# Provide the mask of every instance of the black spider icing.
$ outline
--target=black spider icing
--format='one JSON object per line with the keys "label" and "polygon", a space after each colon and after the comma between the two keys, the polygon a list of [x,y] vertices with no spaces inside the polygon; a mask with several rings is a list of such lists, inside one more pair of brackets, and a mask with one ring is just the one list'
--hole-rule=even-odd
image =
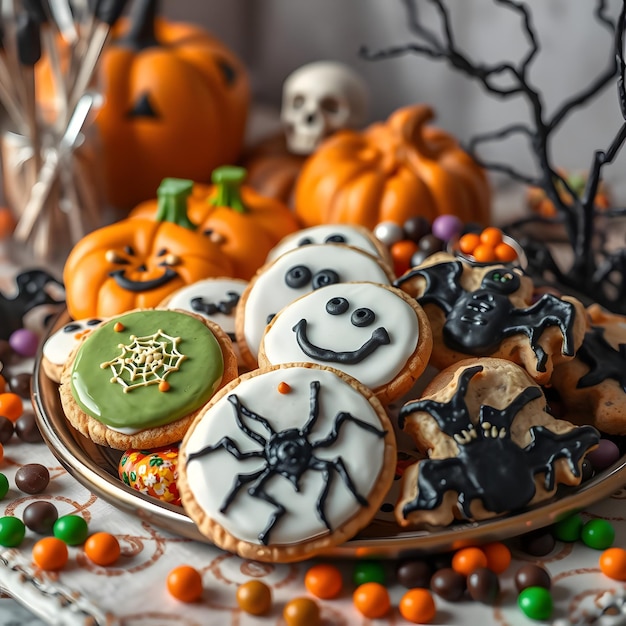
{"label": "black spider icing", "polygon": [[604,329],[599,326],[593,326],[586,334],[582,345],[577,352],[577,357],[590,367],[589,372],[580,378],[577,384],[577,388],[583,388],[597,385],[607,379],[616,380],[626,394],[626,343],[618,344],[618,351],[604,339]]}
{"label": "black spider icing", "polygon": [[[333,471],[337,473],[360,506],[368,506],[366,498],[357,491],[341,456],[328,460],[315,457],[315,450],[322,448],[330,448],[338,438],[341,426],[348,421],[380,438],[387,436],[387,431],[378,429],[343,410],[336,414],[330,433],[321,440],[310,442],[309,437],[319,417],[320,409],[319,401],[320,381],[311,381],[310,386],[309,416],[303,427],[276,431],[266,418],[254,412],[242,403],[236,394],[230,394],[227,399],[233,405],[236,423],[241,432],[258,444],[261,449],[244,452],[240,451],[235,441],[226,435],[216,443],[188,455],[188,462],[223,449],[237,459],[259,458],[265,460],[265,465],[252,473],[236,475],[232,488],[221,505],[220,512],[224,514],[245,485],[249,485],[247,493],[250,497],[260,499],[272,505],[274,509],[265,527],[258,535],[258,541],[264,545],[269,545],[271,530],[287,511],[283,505],[265,491],[266,484],[275,477],[280,476],[288,480],[298,492],[300,479],[307,470],[321,471],[324,479],[324,485],[317,501],[316,508],[317,515],[328,530],[333,532],[325,511],[326,500],[334,477]],[[244,419],[260,424],[269,433],[267,438],[248,426]]]}
{"label": "black spider icing", "polygon": [[480,499],[487,510],[497,514],[517,510],[527,505],[536,494],[535,476],[544,474],[544,484],[547,491],[553,490],[555,481],[554,463],[564,457],[573,476],[580,476],[579,465],[585,453],[599,442],[599,433],[592,426],[582,426],[562,434],[557,434],[542,426],[530,426],[531,442],[523,449],[511,439],[510,428],[516,416],[526,404],[542,396],[541,390],[533,385],[523,389],[507,407],[500,409],[481,404],[477,425],[472,423],[465,399],[470,380],[484,369],[480,365],[467,368],[460,376],[454,396],[447,402],[439,402],[429,399],[408,402],[400,411],[399,419],[402,427],[408,415],[418,411],[426,411],[434,418],[442,432],[454,438],[458,446],[458,456],[441,459],[428,459],[418,463],[417,497],[403,506],[404,517],[417,510],[433,510],[440,505],[446,492],[457,491],[459,509],[465,518],[471,519],[471,504],[474,499]]}

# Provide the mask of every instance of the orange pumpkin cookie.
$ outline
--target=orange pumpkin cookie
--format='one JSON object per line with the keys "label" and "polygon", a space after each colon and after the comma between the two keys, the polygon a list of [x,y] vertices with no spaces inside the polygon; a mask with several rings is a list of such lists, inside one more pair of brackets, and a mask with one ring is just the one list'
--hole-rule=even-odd
{"label": "orange pumpkin cookie", "polygon": [[181,440],[193,418],[218,389],[237,376],[237,363],[230,339],[219,326],[199,316],[181,311],[148,309],[133,311],[108,320],[86,335],[72,353],[62,372],[60,394],[65,415],[73,427],[96,443],[118,449],[148,449],[168,445]]}
{"label": "orange pumpkin cookie", "polygon": [[555,365],[573,358],[583,339],[586,325],[584,307],[577,299],[566,296],[559,298],[547,293],[533,303],[533,282],[521,269],[501,264],[473,264],[446,253],[437,253],[396,280],[396,285],[417,299],[427,313],[433,332],[434,343],[431,364],[441,369],[470,356],[490,356],[508,359],[525,367],[529,374],[540,384],[548,384]]}
{"label": "orange pumpkin cookie", "polygon": [[448,525],[455,519],[480,520],[518,510],[551,497],[559,484],[578,485],[582,479],[581,466],[586,454],[598,445],[599,433],[591,426],[577,427],[567,421],[553,418],[546,410],[546,401],[541,389],[519,365],[503,359],[483,358],[465,360],[443,371],[429,384],[420,398],[406,403],[400,411],[400,426],[413,437],[418,448],[429,456],[406,469],[403,475],[402,494],[396,506],[396,518],[402,526]]}

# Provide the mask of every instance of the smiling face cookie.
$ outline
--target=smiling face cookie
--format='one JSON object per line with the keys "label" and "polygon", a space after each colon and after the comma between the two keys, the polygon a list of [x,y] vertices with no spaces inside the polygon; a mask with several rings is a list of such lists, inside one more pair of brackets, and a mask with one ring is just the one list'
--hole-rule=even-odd
{"label": "smiling face cookie", "polygon": [[365,280],[390,285],[392,276],[387,267],[376,258],[360,250],[341,244],[330,245],[312,244],[289,251],[259,270],[242,295],[236,317],[236,334],[239,347],[245,363],[250,368],[256,367],[258,350],[265,327],[279,311],[295,299],[319,288],[338,283]]}
{"label": "smiling face cookie", "polygon": [[349,282],[336,284],[316,290],[299,298],[280,311],[268,326],[262,340],[259,352],[259,366],[302,361],[331,366],[347,373],[372,389],[385,404],[407,392],[426,367],[432,348],[431,332],[425,313],[415,301],[400,290],[381,284],[366,282]]}

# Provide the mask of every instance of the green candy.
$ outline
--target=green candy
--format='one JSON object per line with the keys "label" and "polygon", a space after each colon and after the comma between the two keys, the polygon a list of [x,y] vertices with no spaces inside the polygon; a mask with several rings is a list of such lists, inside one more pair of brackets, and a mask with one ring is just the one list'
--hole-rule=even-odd
{"label": "green candy", "polygon": [[67,544],[72,546],[84,543],[88,536],[88,526],[86,521],[81,517],[77,515],[67,515],[58,518],[53,527],[53,533],[55,537],[62,540]]}
{"label": "green candy", "polygon": [[601,519],[593,519],[584,524],[581,533],[581,538],[584,544],[592,548],[599,550],[604,550],[612,546],[615,538],[615,531],[613,527],[608,521]]}
{"label": "green candy", "polygon": [[554,524],[553,529],[553,533],[556,539],[566,542],[574,542],[580,539],[583,522],[579,514],[574,514]]}
{"label": "green candy", "polygon": [[0,473],[0,500],[1,500],[7,495],[9,488],[9,483],[7,478],[4,474]]}
{"label": "green candy", "polygon": [[553,602],[550,592],[545,588],[537,586],[525,588],[518,596],[518,605],[522,611],[528,618],[540,621],[544,621],[550,619],[553,609]]}
{"label": "green candy", "polygon": [[379,561],[360,561],[355,564],[353,572],[353,581],[356,586],[370,582],[376,582],[382,585],[386,584],[386,574],[384,564]]}
{"label": "green candy", "polygon": [[7,547],[16,547],[20,545],[25,536],[26,528],[24,523],[19,518],[12,516],[5,516],[0,518],[0,545]]}

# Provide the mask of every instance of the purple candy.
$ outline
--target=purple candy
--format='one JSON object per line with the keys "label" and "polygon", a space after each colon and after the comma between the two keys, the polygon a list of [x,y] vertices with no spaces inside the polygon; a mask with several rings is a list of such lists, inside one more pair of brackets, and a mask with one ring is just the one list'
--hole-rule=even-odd
{"label": "purple candy", "polygon": [[432,224],[432,233],[441,240],[449,241],[457,237],[461,232],[463,228],[463,222],[456,216],[447,214],[436,217]]}
{"label": "purple candy", "polygon": [[613,442],[611,440],[602,438],[600,439],[598,447],[589,453],[586,457],[592,465],[596,471],[605,469],[617,461],[620,457],[620,451],[617,445]]}
{"label": "purple candy", "polygon": [[25,357],[33,357],[37,352],[39,342],[39,338],[37,334],[30,330],[26,329],[18,329],[11,334],[9,338],[9,343],[14,352],[20,356]]}

